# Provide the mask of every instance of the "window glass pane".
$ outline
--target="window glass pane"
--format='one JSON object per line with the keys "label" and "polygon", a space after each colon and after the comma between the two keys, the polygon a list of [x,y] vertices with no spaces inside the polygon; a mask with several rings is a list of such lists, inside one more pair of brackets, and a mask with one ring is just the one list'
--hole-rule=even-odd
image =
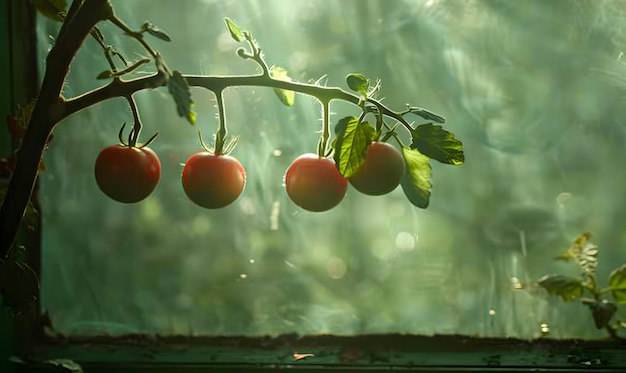
{"label": "window glass pane", "polygon": [[[264,50],[268,63],[284,66],[294,79],[345,87],[344,78],[351,71],[382,79],[382,93],[388,106],[401,110],[407,102],[446,115],[446,127],[464,142],[467,162],[459,168],[432,161],[432,199],[427,210],[412,206],[399,188],[387,196],[368,197],[349,187],[345,201],[327,213],[308,213],[295,206],[284,193],[283,174],[293,159],[302,153],[315,152],[320,128],[320,107],[314,99],[299,95],[293,108],[284,107],[269,88],[242,87],[225,91],[228,132],[240,138],[234,154],[248,171],[244,196],[224,210],[206,210],[187,200],[179,179],[186,159],[199,150],[198,129],[208,142],[217,126],[214,97],[204,89],[192,89],[199,121],[194,128],[176,115],[174,103],[164,88],[135,95],[144,125],[142,139],[161,133],[151,147],[160,157],[163,175],[154,193],[142,202],[125,206],[102,195],[94,179],[94,163],[101,149],[116,142],[121,123],[133,123],[125,100],[108,100],[60,123],[45,156],[46,171],[41,174],[41,199],[43,214],[43,306],[60,332],[71,334],[103,334],[146,333],[204,335],[352,334],[401,332],[421,334],[454,333],[484,336],[538,337],[547,323],[551,337],[601,338],[585,305],[549,297],[537,287],[516,290],[516,280],[530,286],[546,273],[579,276],[577,265],[552,260],[584,232],[592,232],[592,241],[600,246],[598,280],[605,286],[611,270],[626,261],[625,240],[621,224],[626,218],[621,192],[626,189],[626,175],[619,167],[626,154],[624,59],[623,1],[445,1],[441,0],[367,1],[208,0],[162,1],[112,1],[118,15],[135,29],[148,19],[171,36],[171,44],[146,36],[171,68],[190,74],[239,74],[259,72],[257,66],[236,56],[238,46],[223,27],[225,15],[252,32]],[[88,39],[72,67],[64,92],[68,98],[103,84],[94,78],[109,67],[95,41]],[[106,39],[131,61],[146,53],[109,23],[100,25]],[[59,26],[41,18],[38,31],[42,65]],[[332,103],[332,122],[360,112],[348,104]]]}

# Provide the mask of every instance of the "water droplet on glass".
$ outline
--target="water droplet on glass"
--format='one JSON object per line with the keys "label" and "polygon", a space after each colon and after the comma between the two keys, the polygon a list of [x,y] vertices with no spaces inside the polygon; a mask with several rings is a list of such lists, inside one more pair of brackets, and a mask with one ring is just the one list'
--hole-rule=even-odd
{"label": "water droplet on glass", "polygon": [[251,199],[249,198],[242,198],[239,204],[241,211],[246,215],[254,215],[256,211],[255,207]]}
{"label": "water droplet on glass", "polygon": [[274,201],[272,205],[272,209],[270,217],[270,229],[273,231],[277,231],[279,227],[279,220],[280,206],[280,202],[278,201]]}
{"label": "water droplet on glass", "polygon": [[211,229],[211,224],[209,219],[205,216],[199,215],[194,218],[190,224],[191,230],[193,234],[201,236],[201,235],[205,235],[209,233]]}
{"label": "water droplet on glass", "polygon": [[328,261],[326,266],[329,277],[335,279],[339,279],[343,278],[347,270],[347,266],[341,258],[335,257],[331,257]]}
{"label": "water droplet on glass", "polygon": [[408,232],[402,231],[404,232],[399,232],[396,237],[395,243],[398,249],[404,251],[410,251],[414,249],[417,236],[412,234]]}
{"label": "water droplet on glass", "polygon": [[573,197],[573,194],[569,192],[564,192],[562,193],[561,193],[557,196],[556,201],[559,207],[562,208],[564,207],[565,203]]}
{"label": "water droplet on glass", "polygon": [[392,246],[388,244],[385,240],[374,240],[370,246],[370,251],[373,256],[378,259],[384,261],[392,259],[397,253]]}
{"label": "water droplet on glass", "polygon": [[233,47],[232,38],[228,32],[224,32],[217,37],[216,43],[218,50],[222,52],[227,52],[233,49]]}
{"label": "water droplet on glass", "polygon": [[511,280],[513,287],[516,290],[523,290],[524,288],[524,287],[520,280],[516,277],[512,277]]}

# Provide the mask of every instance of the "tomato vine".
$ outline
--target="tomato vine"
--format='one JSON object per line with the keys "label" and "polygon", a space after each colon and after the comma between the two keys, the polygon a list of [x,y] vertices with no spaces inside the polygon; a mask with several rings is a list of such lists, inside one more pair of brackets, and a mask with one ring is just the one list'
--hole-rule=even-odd
{"label": "tomato vine", "polygon": [[[146,35],[168,42],[172,40],[165,32],[149,22],[144,23],[139,30],[133,30],[116,15],[110,2],[106,0],[76,0],[71,3],[68,10],[59,9],[59,18],[63,21],[56,42],[47,56],[47,66],[39,97],[33,111],[31,120],[17,156],[17,161],[0,212],[0,258],[5,258],[13,243],[35,182],[39,163],[47,141],[56,125],[69,116],[98,103],[116,97],[125,97],[131,108],[134,121],[127,145],[135,148],[142,126],[133,96],[136,92],[165,86],[174,98],[178,114],[192,124],[195,122],[194,104],[188,87],[192,86],[205,88],[214,94],[217,102],[219,122],[212,151],[216,155],[228,152],[236,140],[228,139],[223,94],[224,90],[232,87],[253,86],[273,88],[281,101],[289,107],[294,103],[295,93],[316,97],[322,107],[323,125],[317,149],[317,156],[324,159],[334,152],[335,163],[347,164],[345,169],[353,172],[364,164],[370,144],[377,141],[386,141],[393,137],[398,143],[406,168],[400,184],[411,203],[422,208],[427,208],[430,194],[430,158],[446,164],[458,165],[464,162],[462,143],[441,126],[428,123],[417,126],[405,118],[410,114],[438,124],[445,124],[445,118],[426,109],[408,105],[404,110],[393,110],[375,97],[381,88],[380,80],[373,83],[362,74],[350,74],[346,79],[347,85],[354,93],[341,88],[293,81],[284,68],[268,65],[259,45],[250,32],[241,28],[232,20],[225,18],[226,26],[235,42],[244,42],[248,45],[237,50],[237,56],[254,61],[261,69],[260,74],[223,76],[186,74],[170,69],[158,51],[151,46]],[[110,79],[109,83],[79,96],[68,98],[63,96],[62,89],[71,63],[85,39],[92,36],[102,48],[110,69],[97,75],[97,79]],[[106,41],[96,25],[100,22],[110,22],[141,45],[149,56],[130,63]],[[350,103],[362,110],[362,115],[341,119],[354,125],[356,133],[335,130],[335,139],[331,142],[330,104],[336,100]],[[133,79],[124,79],[124,75],[151,61],[155,64],[156,72]],[[411,143],[405,146],[395,133],[399,129],[404,129],[411,134]],[[375,116],[375,129],[365,121],[367,115]],[[345,179],[350,175],[338,168],[339,175]],[[122,64],[122,68],[117,67],[116,61]]]}

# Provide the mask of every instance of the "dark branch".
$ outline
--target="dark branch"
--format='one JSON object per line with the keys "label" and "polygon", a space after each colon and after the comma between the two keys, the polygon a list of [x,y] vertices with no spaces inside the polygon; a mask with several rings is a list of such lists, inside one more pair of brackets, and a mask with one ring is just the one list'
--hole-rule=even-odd
{"label": "dark branch", "polygon": [[85,0],[80,7],[71,7],[75,14],[68,23],[64,24],[63,31],[46,59],[47,64],[46,71],[37,103],[32,114],[28,129],[16,158],[16,163],[0,212],[0,258],[6,257],[16,237],[26,207],[29,201],[37,176],[39,165],[48,137],[61,116],[59,112],[63,108],[59,106],[61,91],[71,63],[77,51],[93,28],[98,22],[109,18],[113,13],[112,7],[107,0]]}

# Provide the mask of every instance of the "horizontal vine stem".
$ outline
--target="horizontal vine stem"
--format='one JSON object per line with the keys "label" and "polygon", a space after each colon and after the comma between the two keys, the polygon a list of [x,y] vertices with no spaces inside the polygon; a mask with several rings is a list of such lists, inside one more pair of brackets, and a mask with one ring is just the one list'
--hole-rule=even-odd
{"label": "horizontal vine stem", "polygon": [[[291,81],[286,81],[275,79],[262,75],[209,76],[191,75],[183,75],[189,86],[201,87],[216,93],[220,92],[229,87],[235,87],[250,86],[276,88],[297,92],[315,97],[322,101],[342,100],[358,106],[362,101],[361,97],[337,87],[329,87]],[[107,85],[84,94],[64,101],[61,120],[70,115],[102,101],[116,97],[124,97],[141,90],[157,88],[166,84],[166,78],[164,73],[159,72],[153,75],[126,81],[117,78]],[[374,99],[367,99],[380,110],[383,115],[393,118],[408,126],[401,113],[393,111]]]}
{"label": "horizontal vine stem", "polygon": [[117,97],[127,97],[141,90],[158,88],[166,84],[166,74],[161,71],[149,76],[126,81],[116,77],[111,83],[76,97],[69,99],[64,99],[62,105],[63,109],[59,111],[59,117],[54,119],[60,121],[71,115],[105,100]]}

